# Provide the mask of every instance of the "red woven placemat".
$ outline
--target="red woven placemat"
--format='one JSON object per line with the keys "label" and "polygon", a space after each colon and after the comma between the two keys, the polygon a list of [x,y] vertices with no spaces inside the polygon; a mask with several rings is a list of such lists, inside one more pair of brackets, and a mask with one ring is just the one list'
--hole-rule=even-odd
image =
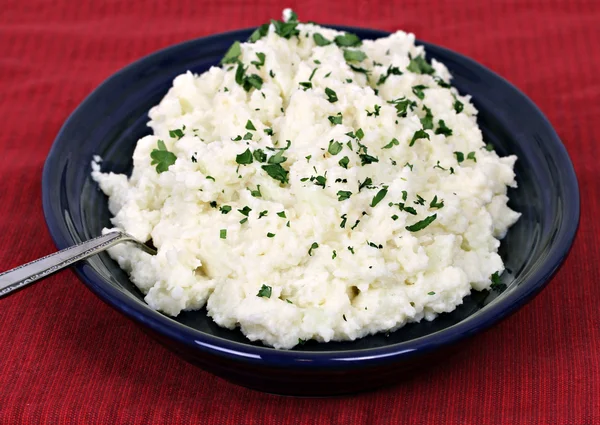
{"label": "red woven placemat", "polygon": [[3,0],[0,10],[0,121],[4,129],[0,134],[0,270],[7,269],[54,251],[43,219],[41,203],[41,173],[45,157],[63,121],[94,87],[121,67],[150,52],[187,39],[258,24],[279,16],[282,8],[290,5],[305,20],[415,32],[419,38],[465,53],[512,81],[536,102],[547,115],[568,148],[578,174],[583,202],[580,231],[568,261],[547,288],[533,302],[492,330],[478,337],[468,352],[433,368],[419,377],[376,392],[335,399],[293,399],[262,394],[237,387],[181,361],[95,297],[69,272],[63,272],[0,302],[0,423],[162,423],[242,424],[249,423],[303,423],[502,424],[511,423],[585,424],[600,423],[600,326],[598,302],[600,298],[598,237],[600,229],[598,122],[600,115],[600,53],[600,1],[543,0],[513,1],[433,0],[324,2],[315,0],[282,2],[277,0],[141,1]]}

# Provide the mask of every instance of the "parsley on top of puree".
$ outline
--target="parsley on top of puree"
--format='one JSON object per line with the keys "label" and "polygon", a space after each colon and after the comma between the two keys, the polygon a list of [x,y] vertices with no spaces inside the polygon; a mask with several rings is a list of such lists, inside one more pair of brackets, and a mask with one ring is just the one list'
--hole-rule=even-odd
{"label": "parsley on top of puree", "polygon": [[502,237],[521,215],[507,207],[507,186],[516,187],[514,171],[515,156],[500,157],[484,143],[469,96],[460,95],[450,84],[451,75],[442,63],[426,60],[424,48],[416,45],[414,35],[400,31],[378,40],[360,40],[356,35],[298,21],[296,14],[286,9],[283,21],[273,21],[258,28],[246,43],[234,42],[219,65],[197,76],[190,72],[177,76],[165,97],[149,113],[153,134],[140,139],[134,151],[132,176],[101,172],[100,160],[92,162],[92,175],[109,198],[112,224],[141,240],[152,240],[159,253],[152,257],[132,244],[115,245],[109,252],[143,293],[148,306],[172,316],[206,306],[208,314],[220,327],[239,328],[251,340],[286,350],[306,341],[352,340],[372,333],[392,331],[408,323],[434,319],[438,314],[453,311],[472,290],[485,290],[496,284],[505,267],[497,251]]}

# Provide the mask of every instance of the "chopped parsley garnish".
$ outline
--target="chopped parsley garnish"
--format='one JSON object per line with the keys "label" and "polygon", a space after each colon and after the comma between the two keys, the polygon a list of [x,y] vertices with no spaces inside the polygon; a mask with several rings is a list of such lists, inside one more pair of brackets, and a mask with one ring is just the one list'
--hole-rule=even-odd
{"label": "chopped parsley garnish", "polygon": [[425,96],[425,95],[423,91],[429,87],[422,85],[416,85],[418,86],[413,86],[412,89],[413,94],[419,98],[419,99],[423,100]]}
{"label": "chopped parsley garnish", "polygon": [[273,129],[271,128],[265,128],[264,131],[266,135],[267,133],[267,135],[271,136],[275,133],[273,133]]}
{"label": "chopped parsley garnish", "polygon": [[430,139],[429,134],[422,129],[418,130],[414,133],[414,134],[409,145],[411,147],[414,145],[417,140],[422,139]]}
{"label": "chopped parsley garnish", "polygon": [[349,251],[353,254],[354,254],[354,250],[353,247],[349,246],[347,247]]}
{"label": "chopped parsley garnish", "polygon": [[451,85],[449,84],[439,77],[434,77],[434,79],[439,86],[443,88],[451,88]]}
{"label": "chopped parsley garnish", "polygon": [[362,73],[368,78],[370,71],[366,69],[356,66],[350,63],[349,64],[350,68],[354,71],[360,73]]}
{"label": "chopped parsley garnish", "polygon": [[408,194],[406,190],[403,190],[402,193],[402,197],[403,201],[406,201],[407,199]]}
{"label": "chopped parsley garnish", "polygon": [[360,140],[362,140],[364,137],[364,133],[361,127],[356,131],[355,136],[356,138]]}
{"label": "chopped parsley garnish", "polygon": [[286,299],[286,302],[290,304],[293,304],[293,302],[288,299]]}
{"label": "chopped parsley garnish", "polygon": [[446,171],[446,168],[445,168],[440,165],[440,161],[438,160],[436,164],[433,168],[438,168],[444,171]]}
{"label": "chopped parsley garnish", "polygon": [[184,135],[185,125],[182,128],[182,129],[169,130],[169,135],[171,138],[175,138],[178,140],[185,136]]}
{"label": "chopped parsley garnish", "polygon": [[417,215],[417,214],[416,210],[413,207],[407,206],[404,205],[406,204],[400,203],[398,205],[401,211],[404,211],[412,215]]}
{"label": "chopped parsley garnish", "polygon": [[171,152],[167,150],[165,143],[161,140],[158,140],[157,143],[158,149],[153,149],[150,155],[152,160],[150,165],[156,165],[156,170],[159,174],[168,170],[170,166],[174,164],[177,159],[176,155]]}
{"label": "chopped parsley garnish", "polygon": [[252,122],[250,121],[252,120],[248,120],[246,124],[245,128],[249,130],[256,131],[256,129]]}
{"label": "chopped parsley garnish", "polygon": [[273,233],[268,232],[267,235],[267,237],[272,238],[276,235]]}
{"label": "chopped parsley garnish", "polygon": [[236,83],[242,86],[247,93],[253,87],[259,90],[262,88],[263,81],[261,77],[255,74],[245,75],[246,69],[240,61],[236,70],[235,79]]}
{"label": "chopped parsley garnish", "polygon": [[338,163],[340,166],[346,169],[348,168],[349,160],[350,159],[346,156],[344,156]]}
{"label": "chopped parsley garnish", "polygon": [[305,91],[309,89],[312,89],[312,84],[309,80],[309,82],[299,82],[299,84],[304,90]]}
{"label": "chopped parsley garnish", "polygon": [[266,171],[268,175],[274,179],[279,181],[284,184],[288,182],[288,176],[289,172],[283,168],[280,164],[269,164],[267,165],[262,165],[261,168]]}
{"label": "chopped parsley garnish", "polygon": [[232,207],[228,205],[224,205],[220,207],[219,210],[222,214],[228,214],[232,209]]}
{"label": "chopped parsley garnish", "polygon": [[252,210],[250,207],[246,206],[244,206],[242,210],[238,209],[238,213],[239,212],[243,215],[247,217]]}
{"label": "chopped parsley garnish", "polygon": [[357,227],[360,222],[360,220],[356,220],[356,221],[352,227],[351,226],[351,230],[353,230]]}
{"label": "chopped parsley garnish", "polygon": [[221,229],[220,232],[220,238],[222,239],[226,239],[227,235],[227,230],[225,229]]}
{"label": "chopped parsley garnish", "polygon": [[459,164],[464,161],[464,154],[462,152],[456,151],[454,153],[456,157],[457,161]]}
{"label": "chopped parsley garnish", "polygon": [[430,203],[430,208],[435,208],[439,209],[444,207],[444,202],[442,199],[439,203],[437,199],[437,194]]}
{"label": "chopped parsley garnish", "polygon": [[347,214],[344,214],[341,216],[342,220],[340,224],[340,228],[345,228],[345,227],[347,220]]}
{"label": "chopped parsley garnish", "polygon": [[253,134],[249,132],[248,132],[244,135],[243,140],[252,140]]}
{"label": "chopped parsley garnish", "polygon": [[233,63],[237,62],[239,57],[241,54],[241,46],[239,41],[235,41],[230,47],[224,56],[221,61],[221,64],[224,64]]}
{"label": "chopped parsley garnish", "polygon": [[336,114],[338,115],[333,116],[329,116],[328,119],[333,125],[341,125],[343,117],[341,113]]}
{"label": "chopped parsley garnish", "polygon": [[313,256],[312,255],[313,250],[317,249],[319,246],[317,242],[313,242],[308,252],[309,256]]}
{"label": "chopped parsley garnish", "polygon": [[361,188],[367,187],[373,184],[372,179],[369,177],[368,177],[361,183],[359,180],[359,186],[358,190],[359,192],[363,189]]}
{"label": "chopped parsley garnish", "polygon": [[293,36],[297,36],[301,32],[297,28],[298,22],[296,21],[284,22],[273,20],[270,21],[274,26],[276,34],[284,38],[289,39]]}
{"label": "chopped parsley garnish", "polygon": [[263,284],[257,294],[257,297],[261,297],[270,298],[272,294],[272,287]]}
{"label": "chopped parsley garnish", "polygon": [[309,162],[312,157],[312,155],[309,155],[304,158],[307,160],[307,164]]}
{"label": "chopped parsley garnish", "polygon": [[259,162],[264,162],[267,160],[267,156],[262,149],[256,149],[253,153],[253,157]]}
{"label": "chopped parsley garnish", "polygon": [[370,111],[366,110],[367,114],[367,116],[379,116],[380,114],[381,106],[379,105],[374,105],[374,111]]}
{"label": "chopped parsley garnish", "polygon": [[360,62],[367,58],[366,54],[360,50],[354,50],[344,49],[343,53],[344,59],[348,62],[356,61],[354,62]]}
{"label": "chopped parsley garnish", "polygon": [[[269,74],[269,75],[271,78],[275,78],[276,75],[275,74],[272,69],[271,71],[270,69]],[[263,93],[263,98],[265,97]]]}
{"label": "chopped parsley garnish", "polygon": [[343,145],[336,141],[332,140],[329,142],[328,151],[329,153],[334,156],[341,152],[342,148],[343,150]]}
{"label": "chopped parsley garnish", "polygon": [[469,152],[467,156],[467,159],[474,160],[472,161],[477,162],[475,155],[475,152]]}
{"label": "chopped parsley garnish", "polygon": [[314,33],[313,36],[313,41],[314,39],[316,45],[319,46],[326,46],[332,44],[332,41],[329,40],[324,37],[319,33]]}
{"label": "chopped parsley garnish", "polygon": [[418,205],[425,205],[425,199],[421,197],[421,196],[417,194],[417,196],[416,194],[417,200],[413,202]]}
{"label": "chopped parsley garnish", "polygon": [[262,195],[260,191],[260,185],[257,185],[257,189],[255,190],[247,189],[250,190],[251,196],[256,197],[261,197]]}
{"label": "chopped parsley garnish", "polygon": [[457,114],[462,112],[464,108],[464,107],[463,103],[456,99],[453,105],[454,109],[455,110]]}
{"label": "chopped parsley garnish", "polygon": [[350,33],[344,33],[346,34],[335,36],[334,40],[337,45],[341,47],[354,47],[359,46],[363,43],[362,42],[359,37],[354,34]]}
{"label": "chopped parsley garnish", "polygon": [[424,105],[423,106],[422,108],[426,113],[424,117],[420,119],[420,121],[423,127],[423,129],[433,129],[433,116],[430,109]]}
{"label": "chopped parsley garnish", "polygon": [[312,177],[311,180],[315,182],[314,184],[318,186],[321,186],[325,190],[327,178],[326,180],[326,175],[322,176],[317,176],[313,179]]}
{"label": "chopped parsley garnish", "polygon": [[298,340],[298,344],[303,345],[306,343],[306,340],[302,339],[299,338]]}
{"label": "chopped parsley garnish", "polygon": [[485,147],[486,150],[490,152],[494,150],[494,146],[490,143],[487,143]]}
{"label": "chopped parsley garnish", "polygon": [[242,136],[240,135],[237,136],[237,137],[230,139],[233,141],[238,141],[242,140]]}
{"label": "chopped parsley garnish", "polygon": [[410,107],[411,112],[417,106],[416,102],[403,97],[395,100],[388,101],[388,103],[394,104],[397,112],[397,116],[401,118],[407,116],[407,109]]}
{"label": "chopped parsley garnish", "polygon": [[414,73],[421,74],[428,74],[430,75],[434,73],[433,67],[421,56],[416,57],[411,59],[407,69],[408,70]]}
{"label": "chopped parsley garnish", "polygon": [[217,203],[216,201],[212,201],[208,204],[213,208],[217,208]]}
{"label": "chopped parsley garnish", "polygon": [[391,66],[387,69],[386,73],[381,75],[376,85],[380,85],[384,83],[390,75],[402,75],[402,73],[399,68]]}
{"label": "chopped parsley garnish", "polygon": [[335,259],[337,257],[337,253],[336,250],[333,250],[332,255],[332,259]]}
{"label": "chopped parsley garnish", "polygon": [[195,153],[193,156],[192,154],[191,161],[193,163],[197,163],[197,159],[195,155],[196,155]]}
{"label": "chopped parsley garnish", "polygon": [[413,170],[413,164],[411,164],[407,162],[407,163],[404,164],[404,167],[409,167],[412,172]]}
{"label": "chopped parsley garnish", "polygon": [[410,226],[406,226],[405,229],[411,232],[416,232],[421,230],[425,228],[431,224],[437,218],[437,214],[434,214],[422,220],[417,222],[414,224]]}
{"label": "chopped parsley garnish", "polygon": [[211,180],[214,182],[215,180],[216,182],[215,178],[209,175],[210,176],[206,176],[206,179]]}
{"label": "chopped parsley garnish", "polygon": [[286,150],[280,150],[274,155],[269,158],[268,161],[269,164],[279,164],[285,162],[287,159],[288,158],[283,156],[283,155],[285,151]]}
{"label": "chopped parsley garnish", "polygon": [[367,245],[374,248],[379,249],[383,249],[383,245],[380,244],[378,245],[372,242],[367,241]]}
{"label": "chopped parsley garnish", "polygon": [[378,192],[372,200],[371,204],[370,205],[371,207],[375,207],[380,201],[384,199],[388,192],[387,188],[384,188],[378,191]]}
{"label": "chopped parsley garnish", "polygon": [[236,158],[236,163],[243,165],[247,165],[252,163],[253,161],[253,156],[249,148],[247,150],[242,153],[237,155]]}
{"label": "chopped parsley garnish", "polygon": [[268,34],[269,26],[269,24],[264,24],[260,26],[252,33],[252,34],[248,40],[251,43],[253,43],[260,39]]}
{"label": "chopped parsley garnish", "polygon": [[395,221],[399,218],[398,217],[397,215],[394,215],[390,217]]}
{"label": "chopped parsley garnish", "polygon": [[428,295],[433,296],[431,295],[435,295],[435,292],[433,291],[429,292],[428,291]]}
{"label": "chopped parsley garnish", "polygon": [[352,192],[348,191],[341,191],[341,190],[337,192],[338,200],[339,201],[343,201],[350,198],[352,194]]}
{"label": "chopped parsley garnish", "polygon": [[334,103],[338,101],[338,98],[336,92],[329,88],[325,88],[325,93],[328,99],[327,99],[330,103]]}
{"label": "chopped parsley garnish", "polygon": [[258,69],[260,69],[261,66],[265,65],[265,60],[266,56],[264,53],[258,52],[256,54],[258,61],[251,61],[251,64],[256,65],[254,66]]}
{"label": "chopped parsley garnish", "polygon": [[500,278],[500,276],[498,272],[493,273],[490,278],[492,283],[491,284],[491,289],[500,291],[506,288],[506,284],[501,283]]}
{"label": "chopped parsley garnish", "polygon": [[331,72],[327,73],[324,77],[324,78],[328,78],[331,74]]}
{"label": "chopped parsley garnish", "polygon": [[318,68],[314,68],[312,72],[309,77],[309,81],[312,81],[312,79],[314,76]]}
{"label": "chopped parsley garnish", "polygon": [[447,136],[451,136],[453,132],[452,131],[451,129],[447,127],[444,121],[445,120],[439,120],[438,123],[438,127],[435,131],[435,134],[441,134]]}

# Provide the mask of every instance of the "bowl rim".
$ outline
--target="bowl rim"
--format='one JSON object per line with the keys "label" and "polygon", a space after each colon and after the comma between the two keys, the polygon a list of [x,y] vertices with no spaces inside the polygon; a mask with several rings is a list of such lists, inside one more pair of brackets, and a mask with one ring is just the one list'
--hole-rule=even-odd
{"label": "bowl rim", "polygon": [[[534,112],[553,137],[545,142],[552,145],[565,160],[568,169],[563,170],[568,190],[569,201],[563,203],[565,222],[559,231],[542,267],[534,271],[525,282],[502,298],[489,304],[472,319],[467,318],[445,329],[417,338],[382,347],[340,351],[312,351],[280,350],[265,346],[256,346],[211,335],[189,327],[153,310],[147,305],[124,294],[112,285],[106,284],[103,278],[90,279],[83,273],[84,261],[75,266],[74,271],[81,281],[97,296],[116,310],[138,323],[149,327],[162,336],[210,354],[245,362],[270,366],[311,368],[318,367],[343,367],[349,364],[367,366],[437,349],[457,342],[494,325],[521,307],[544,287],[564,262],[572,246],[579,225],[580,215],[580,199],[578,183],[572,162],[564,145],[543,112],[523,93],[507,80],[470,58],[455,51],[416,39],[418,45],[434,47],[443,53],[455,56],[477,73],[494,78],[500,82]],[[173,50],[185,48],[201,41],[207,43],[223,38],[241,39],[257,27],[250,27],[196,38],[162,48],[138,59],[109,76],[86,97],[69,116],[55,138],[44,165],[42,176],[42,199],[44,216],[51,237],[58,249],[63,249],[76,243],[59,226],[60,217],[54,216],[51,205],[56,199],[49,185],[50,175],[58,156],[57,147],[67,128],[79,119],[79,115],[86,105],[92,103],[102,90],[125,74],[155,61]],[[323,24],[325,26],[343,31],[363,33],[369,32],[378,36],[387,36],[391,32],[367,28]]]}

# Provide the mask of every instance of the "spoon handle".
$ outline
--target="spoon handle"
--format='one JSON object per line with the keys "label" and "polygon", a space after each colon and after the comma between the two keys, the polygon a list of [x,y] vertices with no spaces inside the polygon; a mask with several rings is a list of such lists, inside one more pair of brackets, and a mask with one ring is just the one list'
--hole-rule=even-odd
{"label": "spoon handle", "polygon": [[120,232],[111,232],[62,250],[0,274],[0,298],[8,295],[30,284],[48,276],[53,273],[63,269],[79,261],[101,252],[123,241],[134,240],[130,235]]}

